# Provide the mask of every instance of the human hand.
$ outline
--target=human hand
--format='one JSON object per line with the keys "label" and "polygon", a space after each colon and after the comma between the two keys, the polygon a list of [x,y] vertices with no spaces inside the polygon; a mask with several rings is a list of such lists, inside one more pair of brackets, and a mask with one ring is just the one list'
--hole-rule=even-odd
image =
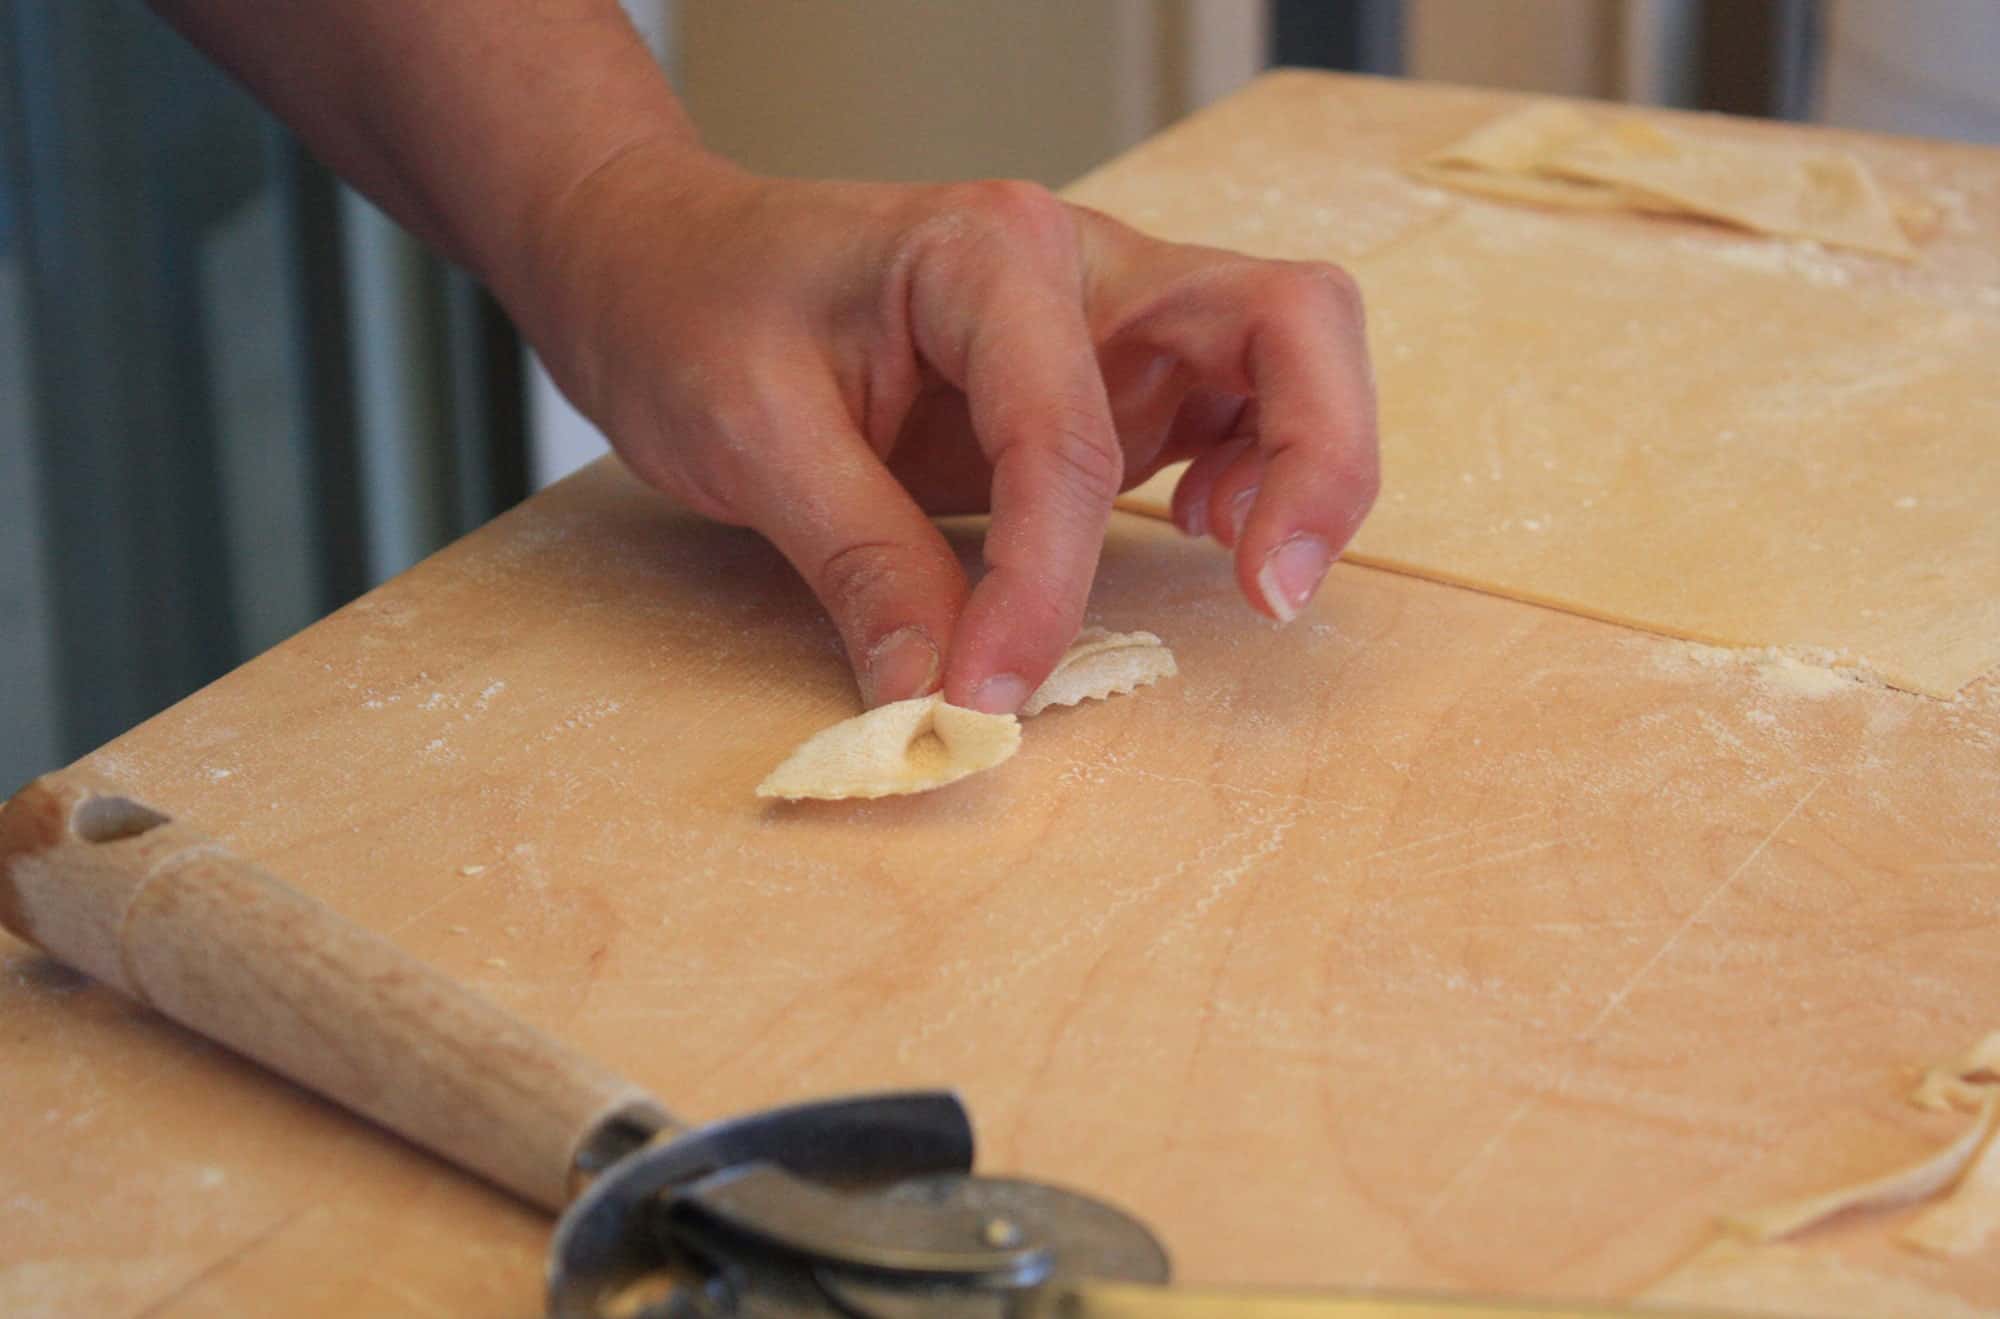
{"label": "human hand", "polygon": [[[336,168],[414,231],[481,276],[507,305],[570,397],[602,426],[634,471],[707,515],[757,528],[793,562],[832,613],[871,705],[942,687],[954,704],[1009,711],[1044,678],[1081,623],[1113,492],[1182,457],[1195,459],[1175,498],[1177,522],[1233,547],[1239,584],[1257,609],[1282,620],[1298,609],[1369,508],[1377,482],[1371,391],[1356,292],[1340,271],[1161,243],[1026,184],[898,186],[762,181],[710,155],[617,0],[544,0],[500,6],[475,0],[355,0],[279,7],[251,0],[153,0],[175,25],[244,80]],[[991,509],[984,578],[970,591],[956,559],[924,514]]]}
{"label": "human hand", "polygon": [[[1173,500],[1176,525],[1232,548],[1239,587],[1256,609],[1285,622],[1307,601],[1372,504],[1378,484],[1373,398],[1357,291],[1341,270],[1160,242],[1028,184],[886,185],[762,180],[713,159],[639,149],[621,156],[565,197],[534,257],[542,273],[514,309],[568,394],[600,424],[634,472],[705,516],[761,531],[805,577],[837,625],[869,705],[942,689],[955,705],[1012,712],[1047,674],[1080,627],[1114,494],[1171,462],[1194,459]],[[983,578],[973,587],[928,515],[991,510]]]}

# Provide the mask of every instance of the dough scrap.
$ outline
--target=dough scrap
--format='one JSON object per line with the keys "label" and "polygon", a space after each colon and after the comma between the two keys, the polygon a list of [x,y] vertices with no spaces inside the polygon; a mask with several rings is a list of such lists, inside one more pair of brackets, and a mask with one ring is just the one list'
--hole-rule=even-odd
{"label": "dough scrap", "polygon": [[[1925,1253],[1947,1257],[1969,1254],[1981,1249],[2000,1225],[2000,1143],[1990,1131],[1968,1168],[1962,1173],[1948,1198],[1926,1209],[1901,1230],[1898,1240]],[[1987,1111],[1992,1112],[1995,1101],[1989,1100]]]}
{"label": "dough scrap", "polygon": [[[2000,1225],[2000,1118],[1993,1119],[1994,1130],[1946,1200],[1925,1210],[1902,1230],[1899,1240],[1927,1253],[1950,1256],[1966,1254],[1981,1249]],[[1983,1107],[1989,1112],[2000,1103],[2000,1031],[1986,1036],[1954,1062],[1929,1069],[1910,1102],[1929,1109]]]}
{"label": "dough scrap", "polygon": [[2000,1082],[2000,1030],[1988,1035],[1957,1059],[1928,1068],[1909,1100],[1918,1107],[1935,1112],[1976,1109],[1994,1083]]}
{"label": "dough scrap", "polygon": [[1409,172],[1424,181],[1502,200],[1576,209],[1614,210],[1629,207],[1631,199],[1614,185],[1542,173],[1541,167],[1557,150],[1590,137],[1597,129],[1593,120],[1575,107],[1561,102],[1537,102],[1481,126],[1465,137],[1409,167]]}
{"label": "dough scrap", "polygon": [[1986,1099],[1977,1122],[1945,1148],[1912,1165],[1866,1181],[1767,1208],[1726,1216],[1723,1225],[1752,1241],[1767,1242],[1789,1237],[1852,1210],[1893,1208],[1926,1199],[1959,1179],[1993,1133],[1996,1114],[2000,1114],[2000,1095]]}
{"label": "dough scrap", "polygon": [[[951,705],[936,693],[878,707],[821,731],[802,744],[757,787],[756,794],[764,798],[836,800],[912,794],[940,787],[1005,762],[1018,750],[1021,726],[1014,715],[991,715]],[[1022,706],[1021,717],[1031,717],[1051,705],[1070,705],[1132,691],[1178,672],[1175,660],[1160,638],[1149,632],[1114,633],[1098,628],[1084,629],[1045,681]]]}
{"label": "dough scrap", "polygon": [[759,798],[835,800],[909,794],[940,787],[1006,761],[1019,749],[1020,729],[1015,716],[985,714],[944,703],[941,692],[884,705],[825,729],[802,744],[755,789]]}
{"label": "dough scrap", "polygon": [[1847,1187],[1722,1220],[1732,1235],[1718,1238],[1637,1298],[1641,1303],[1778,1313],[1815,1313],[1838,1319],[1908,1314],[1945,1319],[1995,1314],[1911,1280],[1859,1270],[1836,1255],[1775,1243],[1850,1210],[1890,1208],[1926,1199],[1951,1185],[1951,1194],[1913,1218],[1896,1237],[1903,1244],[1934,1255],[1962,1255],[1981,1248],[2000,1224],[2000,1041],[1995,1031],[1954,1061],[1929,1068],[1910,1100],[1929,1110],[1973,1109],[1978,1114],[1970,1127],[1942,1150],[1908,1167]]}
{"label": "dough scrap", "polygon": [[1725,1226],[1755,1241],[1769,1241],[1796,1234],[1848,1210],[1889,1208],[1927,1199],[1950,1185],[1951,1195],[1923,1211],[1898,1233],[1900,1242],[1927,1253],[1950,1256],[1980,1249],[2000,1225],[2000,1067],[2000,1032],[1992,1033],[1953,1062],[1930,1068],[1910,1099],[1913,1104],[1930,1110],[1975,1109],[1976,1121],[1948,1146],[1916,1164],[1876,1178],[1781,1205],[1724,1219]]}
{"label": "dough scrap", "polygon": [[1177,673],[1176,661],[1159,637],[1149,632],[1114,633],[1100,628],[1086,628],[1037,690],[1023,703],[1021,717],[1032,717],[1052,705],[1075,705],[1083,701],[1124,694]]}
{"label": "dough scrap", "polygon": [[1608,211],[1631,209],[1628,198],[1613,188],[1574,179],[1539,175],[1492,173],[1474,167],[1426,162],[1419,162],[1408,167],[1408,172],[1419,180],[1464,192],[1508,202],[1568,209]]}
{"label": "dough scrap", "polygon": [[[1830,653],[1902,689],[1948,698],[2000,659],[2000,467],[1989,452],[2000,421],[1992,364],[2000,359],[2000,318],[1849,279],[1845,268],[1767,245],[1688,240],[1512,208],[1476,207],[1351,266],[1365,294],[1380,399],[1383,493],[1347,558],[1708,644]],[[1120,506],[1166,517],[1178,466],[1125,495]]]}
{"label": "dough scrap", "polygon": [[1757,1245],[1720,1237],[1636,1298],[1644,1306],[1667,1306],[1735,1314],[1815,1315],[1830,1319],[1880,1319],[1884,1316],[1923,1316],[1927,1319],[1992,1319],[1994,1312],[1912,1280],[1864,1270],[1833,1254],[1786,1245]]}
{"label": "dough scrap", "polygon": [[1539,100],[1488,122],[1426,158],[1425,163],[1445,167],[1458,167],[1501,176],[1534,176],[1554,153],[1594,136],[1599,130],[1595,119],[1571,103]]}
{"label": "dough scrap", "polygon": [[1599,119],[1563,103],[1540,101],[1492,121],[1412,167],[1418,177],[1450,187],[1542,205],[1694,216],[1773,236],[1800,238],[1909,261],[1916,254],[1892,205],[1864,164],[1845,151],[1789,142],[1749,142],[1710,135],[1688,135],[1636,117]]}

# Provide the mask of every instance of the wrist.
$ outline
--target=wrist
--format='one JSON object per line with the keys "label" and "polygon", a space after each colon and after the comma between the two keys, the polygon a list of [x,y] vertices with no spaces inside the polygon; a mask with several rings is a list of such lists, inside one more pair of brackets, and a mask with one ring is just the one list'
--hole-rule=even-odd
{"label": "wrist", "polygon": [[618,342],[617,326],[639,262],[658,268],[671,264],[701,226],[701,217],[756,180],[751,174],[703,147],[692,133],[673,125],[657,125],[629,133],[601,148],[592,159],[552,182],[524,211],[520,240],[484,273],[489,284],[575,404],[605,426],[601,394],[605,373],[600,347]]}

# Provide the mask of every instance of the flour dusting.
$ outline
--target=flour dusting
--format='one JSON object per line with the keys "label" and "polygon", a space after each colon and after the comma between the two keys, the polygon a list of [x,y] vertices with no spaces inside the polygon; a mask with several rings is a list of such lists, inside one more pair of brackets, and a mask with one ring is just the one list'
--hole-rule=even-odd
{"label": "flour dusting", "polygon": [[1657,647],[1653,665],[1660,673],[1681,676],[1693,669],[1713,671],[1736,669],[1747,670],[1762,691],[1775,695],[1816,701],[1860,687],[1883,685],[1847,656],[1821,649],[1768,647],[1752,648],[1727,648],[1697,643],[1673,642]]}

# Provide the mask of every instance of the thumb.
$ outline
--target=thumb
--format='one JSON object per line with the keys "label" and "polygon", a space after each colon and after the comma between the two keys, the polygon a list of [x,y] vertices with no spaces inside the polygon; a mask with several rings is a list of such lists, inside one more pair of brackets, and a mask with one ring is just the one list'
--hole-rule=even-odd
{"label": "thumb", "polygon": [[839,630],[865,705],[870,707],[925,694],[938,688],[955,623],[968,591],[964,570],[943,537],[853,426],[830,383],[815,397],[800,400],[795,415],[780,422],[762,448],[767,457],[753,486],[738,503],[746,522],[772,542],[805,579]]}

